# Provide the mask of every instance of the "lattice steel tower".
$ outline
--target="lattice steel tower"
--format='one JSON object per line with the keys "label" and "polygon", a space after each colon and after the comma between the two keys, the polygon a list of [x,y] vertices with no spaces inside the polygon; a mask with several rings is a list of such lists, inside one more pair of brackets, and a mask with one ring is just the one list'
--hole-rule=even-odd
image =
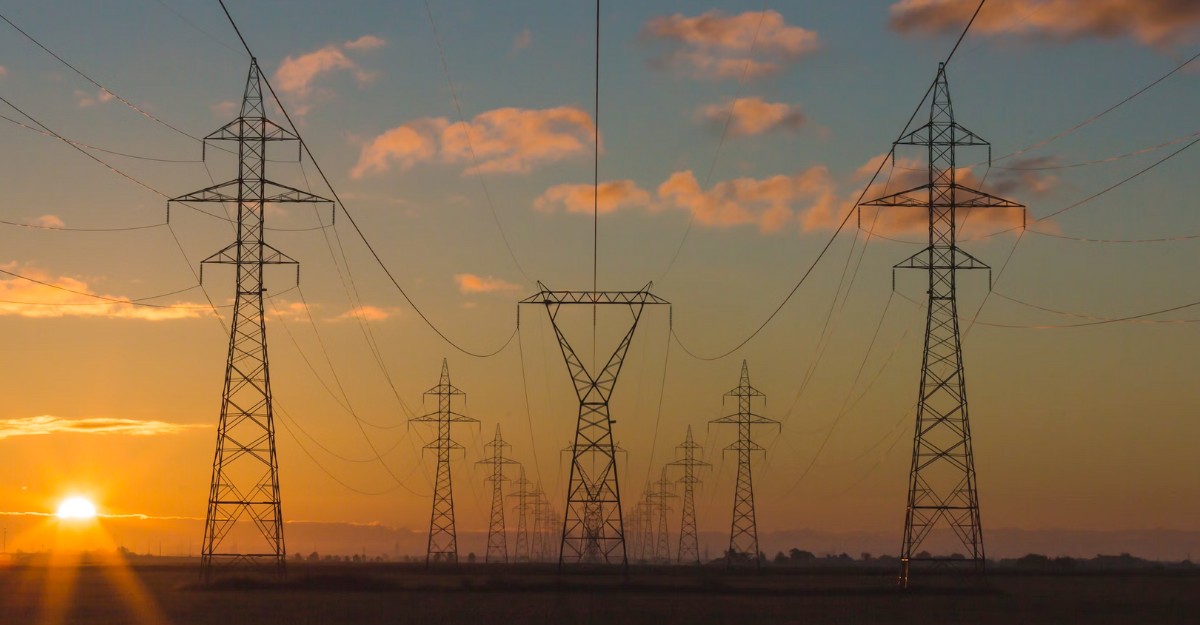
{"label": "lattice steel tower", "polygon": [[667,476],[667,469],[664,465],[660,475],[660,479],[653,483],[653,490],[650,496],[654,502],[655,518],[657,522],[657,528],[655,533],[654,552],[653,558],[655,562],[669,564],[671,560],[670,553],[670,542],[668,513],[670,509],[667,502],[668,499],[678,497],[672,491],[672,482]]}
{"label": "lattice steel tower", "polygon": [[[539,282],[539,292],[521,301],[522,304],[541,304],[546,308],[579,401],[579,408],[566,501],[559,563],[614,563],[628,565],[614,441],[609,408],[609,402],[643,310],[648,305],[669,303],[650,292],[651,284],[638,291],[551,291]],[[632,315],[629,329],[601,370],[593,375],[572,348],[557,319],[564,305],[625,306]]]}
{"label": "lattice steel tower", "polygon": [[[985,558],[969,423],[956,300],[956,270],[965,269],[991,269],[956,245],[956,220],[959,209],[996,208],[1023,210],[1023,205],[957,184],[956,149],[962,146],[989,146],[987,142],[955,122],[944,65],[939,63],[928,123],[898,140],[896,146],[924,146],[928,155],[928,181],[923,185],[861,204],[873,207],[919,207],[927,209],[929,246],[896,265],[894,269],[920,269],[928,272],[928,312],[901,559],[900,585],[907,587],[912,563],[963,564],[983,573]],[[968,552],[965,559],[942,556],[921,556],[918,550],[933,528],[945,521]]]}
{"label": "lattice steel tower", "polygon": [[454,411],[452,403],[455,397],[465,398],[465,393],[451,384],[447,361],[443,359],[439,383],[425,392],[424,396],[436,396],[438,403],[437,410],[409,420],[416,422],[437,424],[437,436],[435,441],[425,446],[425,450],[434,450],[437,454],[436,478],[427,550],[427,564],[442,563],[457,563],[457,551],[453,496],[453,489],[450,459],[452,451],[464,449],[461,445],[451,439],[451,423],[477,423],[477,420]]}
{"label": "lattice steel tower", "polygon": [[535,497],[536,492],[532,487],[532,483],[527,479],[523,465],[519,470],[518,478],[513,482],[514,490],[507,496],[517,498],[519,504],[513,508],[518,514],[518,523],[516,535],[516,554],[515,558],[517,562],[527,562],[531,560],[528,520],[529,519],[530,501]]}
{"label": "lattice steel tower", "polygon": [[734,424],[738,426],[738,440],[724,449],[728,451],[736,451],[738,455],[738,465],[729,548],[726,553],[727,566],[737,563],[751,563],[760,567],[751,465],[752,452],[765,452],[765,448],[751,440],[752,427],[756,425],[773,425],[780,427],[778,422],[754,413],[752,403],[757,398],[765,399],[765,395],[750,384],[747,362],[743,361],[738,386],[726,394],[725,398],[737,398],[738,412],[710,421],[717,424]]}
{"label": "lattice steel tower", "polygon": [[697,452],[704,448],[694,442],[690,424],[684,442],[675,449],[683,452],[683,457],[668,463],[667,467],[677,467],[683,469],[683,476],[677,481],[684,486],[682,500],[682,512],[677,555],[677,562],[681,564],[686,563],[700,564],[694,497],[694,486],[702,481],[694,474],[697,467],[711,467],[709,463],[697,458]]}
{"label": "lattice steel tower", "polygon": [[476,463],[491,466],[491,474],[485,479],[491,482],[493,487],[487,549],[484,563],[507,562],[508,558],[504,508],[503,482],[507,480],[504,474],[504,468],[509,465],[519,465],[519,463],[505,455],[505,450],[512,447],[502,439],[500,425],[497,424],[494,440],[484,445],[486,450],[490,450],[490,455]]}
{"label": "lattice steel tower", "polygon": [[[267,142],[299,141],[294,133],[265,118],[259,66],[252,58],[239,117],[204,138],[205,147],[208,141],[236,141],[239,166],[237,179],[174,198],[170,202],[217,202],[237,204],[236,241],[200,263],[202,280],[204,264],[230,264],[236,266],[236,291],[201,556],[203,578],[210,581],[218,565],[271,564],[280,578],[285,574],[285,549],[263,302],[265,265],[290,264],[298,267],[298,263],[264,241],[264,204],[272,202],[330,202],[323,197],[266,180]],[[228,540],[232,531],[243,521],[252,522],[259,535]]]}

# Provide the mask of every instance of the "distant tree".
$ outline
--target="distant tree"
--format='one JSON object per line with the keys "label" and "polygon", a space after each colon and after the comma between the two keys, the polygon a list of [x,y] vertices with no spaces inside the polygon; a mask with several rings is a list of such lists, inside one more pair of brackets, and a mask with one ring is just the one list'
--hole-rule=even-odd
{"label": "distant tree", "polygon": [[320,556],[318,552],[314,551],[308,555],[306,559],[311,562],[315,562],[320,560]]}
{"label": "distant tree", "polygon": [[781,551],[778,551],[773,560],[774,564],[780,565],[787,564],[789,560],[787,556]]}
{"label": "distant tree", "polygon": [[872,559],[872,554],[871,554],[867,552],[862,552],[861,555],[860,559],[864,562],[870,562]]}
{"label": "distant tree", "polygon": [[354,554],[352,558],[352,562],[358,563],[362,561],[362,557],[358,554]]}
{"label": "distant tree", "polygon": [[812,561],[816,559],[816,556],[811,552],[796,548],[792,548],[789,552],[789,556],[793,563]]}
{"label": "distant tree", "polygon": [[467,559],[468,563],[475,563],[476,561],[476,554],[473,552],[469,552]]}
{"label": "distant tree", "polygon": [[292,556],[294,560],[301,561],[305,558],[304,557],[300,552],[293,552]]}

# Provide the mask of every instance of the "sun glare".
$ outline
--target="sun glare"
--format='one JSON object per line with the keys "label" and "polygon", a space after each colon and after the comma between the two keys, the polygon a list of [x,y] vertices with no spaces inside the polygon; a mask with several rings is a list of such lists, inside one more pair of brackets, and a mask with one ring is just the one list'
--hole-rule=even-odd
{"label": "sun glare", "polygon": [[96,510],[94,505],[89,501],[82,497],[70,497],[62,501],[57,511],[57,516],[62,519],[90,519],[96,517]]}

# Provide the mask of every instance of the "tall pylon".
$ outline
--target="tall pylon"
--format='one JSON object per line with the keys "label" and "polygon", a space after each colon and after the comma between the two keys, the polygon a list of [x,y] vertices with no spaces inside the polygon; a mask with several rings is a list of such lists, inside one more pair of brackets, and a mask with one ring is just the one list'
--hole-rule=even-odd
{"label": "tall pylon", "polygon": [[752,404],[754,399],[765,399],[765,395],[750,384],[747,362],[743,361],[738,386],[725,394],[725,398],[736,398],[738,412],[710,421],[716,424],[733,424],[738,426],[738,440],[726,447],[725,451],[736,451],[738,455],[738,465],[729,548],[726,553],[727,565],[742,564],[753,564],[757,567],[761,565],[757,535],[751,463],[752,452],[765,452],[765,448],[751,440],[752,427],[758,425],[773,425],[780,427],[779,422],[754,413]]}
{"label": "tall pylon", "polygon": [[504,451],[512,446],[504,441],[501,434],[501,427],[497,423],[494,439],[485,445],[485,451],[490,451],[489,455],[476,463],[490,465],[491,471],[486,480],[491,482],[493,487],[487,549],[484,563],[508,563],[507,539],[505,523],[503,483],[507,480],[504,467],[520,464],[506,455]]}
{"label": "tall pylon", "polygon": [[[920,561],[943,565],[965,564],[982,574],[986,561],[983,541],[971,439],[956,300],[956,271],[962,269],[987,269],[991,268],[956,246],[958,211],[987,208],[1024,209],[1023,205],[957,183],[956,148],[967,146],[990,146],[986,141],[955,122],[944,64],[939,64],[928,123],[896,141],[895,146],[922,146],[928,153],[928,181],[923,185],[861,204],[872,207],[925,207],[928,211],[928,247],[896,265],[894,269],[923,269],[928,273],[928,311],[901,558],[900,585],[907,588],[912,565]],[[920,555],[919,548],[932,529],[943,521],[951,528],[969,554],[966,558]]]}
{"label": "tall pylon", "polygon": [[691,427],[689,424],[684,442],[676,448],[678,452],[682,452],[682,457],[671,462],[666,466],[681,468],[684,474],[676,481],[683,485],[682,510],[677,556],[677,563],[700,564],[700,559],[695,507],[694,487],[702,481],[696,475],[696,468],[711,467],[711,465],[697,457],[697,452],[702,451],[702,447],[694,442]]}
{"label": "tall pylon", "polygon": [[426,565],[438,563],[457,563],[457,550],[453,495],[453,486],[450,460],[452,451],[464,449],[451,438],[451,423],[477,423],[477,420],[455,411],[452,404],[454,397],[465,398],[465,393],[451,384],[447,360],[443,359],[439,383],[424,393],[424,397],[435,396],[439,405],[435,411],[410,419],[414,422],[435,424],[437,428],[437,438],[423,449],[436,451],[437,457],[436,478],[427,549]]}
{"label": "tall pylon", "polygon": [[654,502],[655,517],[657,524],[655,535],[653,559],[656,563],[669,564],[671,560],[670,549],[670,540],[668,514],[670,508],[667,503],[668,499],[677,497],[672,490],[673,482],[668,478],[666,465],[661,470],[660,479],[653,483],[652,498]]}
{"label": "tall pylon", "polygon": [[519,504],[513,508],[518,517],[518,522],[516,535],[515,562],[531,562],[531,553],[529,535],[529,520],[531,501],[535,495],[532,483],[527,479],[523,465],[519,470],[518,478],[513,481],[513,491],[507,496],[517,498]]}
{"label": "tall pylon", "polygon": [[[522,300],[520,304],[540,304],[546,308],[579,401],[579,409],[565,506],[559,564],[628,564],[615,449],[609,403],[641,315],[647,305],[670,303],[650,293],[651,283],[637,291],[552,291],[539,281],[539,292]],[[627,308],[632,318],[627,331],[601,370],[596,373],[590,372],[573,349],[557,318],[565,305],[608,306],[621,306]]]}
{"label": "tall pylon", "polygon": [[[169,200],[173,202],[220,202],[237,204],[236,241],[201,262],[201,281],[205,264],[230,264],[236,266],[236,291],[201,555],[202,578],[209,582],[220,565],[269,564],[281,579],[285,574],[285,546],[263,302],[265,265],[295,264],[298,278],[298,263],[264,241],[264,205],[273,202],[330,202],[324,198],[266,179],[267,142],[300,141],[294,133],[265,118],[259,65],[252,58],[239,117],[203,138],[204,147],[210,141],[236,141],[239,160],[238,178]],[[239,522],[251,521],[259,536],[229,538]]]}

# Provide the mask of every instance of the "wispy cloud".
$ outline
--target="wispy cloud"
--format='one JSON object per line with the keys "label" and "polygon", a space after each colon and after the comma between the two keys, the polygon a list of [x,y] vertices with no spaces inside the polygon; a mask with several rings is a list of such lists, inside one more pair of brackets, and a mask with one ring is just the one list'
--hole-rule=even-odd
{"label": "wispy cloud", "polygon": [[531,34],[528,28],[525,28],[515,37],[512,46],[512,50],[515,51],[521,50],[529,48],[532,42]]}
{"label": "wispy cloud", "polygon": [[[1041,41],[1067,42],[1088,37],[1107,39],[1130,37],[1142,44],[1157,47],[1195,43],[1200,35],[1200,3],[1193,0],[993,0],[981,11],[972,27],[977,33],[992,34],[1006,33]],[[973,0],[901,0],[890,6],[890,28],[904,34],[939,34],[957,32],[973,13],[978,4]]]}
{"label": "wispy cloud", "polygon": [[492,276],[483,276],[467,273],[461,273],[453,276],[461,293],[468,294],[505,292],[519,290],[520,286]]}
{"label": "wispy cloud", "polygon": [[363,305],[351,309],[333,318],[332,321],[343,321],[355,319],[362,319],[366,321],[382,321],[395,317],[400,313],[400,309],[392,307],[381,307],[370,305]]}
{"label": "wispy cloud", "polygon": [[747,136],[759,134],[774,130],[797,130],[803,126],[806,119],[798,106],[785,103],[774,103],[765,101],[757,97],[745,97],[735,101],[730,100],[723,103],[704,106],[696,110],[695,119],[718,132],[722,130],[728,121],[728,128],[731,136]]}
{"label": "wispy cloud", "polygon": [[56,215],[48,214],[35,217],[30,224],[45,228],[66,228],[66,223]]}
{"label": "wispy cloud", "polygon": [[94,94],[80,90],[75,90],[74,94],[78,108],[88,108],[93,106],[111,101],[115,98],[112,93],[104,89],[100,89]]}
{"label": "wispy cloud", "polygon": [[534,206],[537,211],[552,212],[561,209],[567,212],[592,214],[594,204],[597,211],[604,214],[627,208],[642,207],[649,208],[651,203],[650,193],[640,188],[632,179],[604,182],[595,187],[591,184],[564,184],[551,187],[535,199]]}
{"label": "wispy cloud", "polygon": [[699,225],[711,227],[756,226],[762,233],[772,233],[796,226],[801,215],[814,211],[826,211],[836,200],[835,185],[826,167],[816,166],[791,175],[778,175],[760,179],[746,177],[716,183],[710,189],[702,189],[692,171],[676,172],[658,187],[658,198],[668,206],[690,212]]}
{"label": "wispy cloud", "polygon": [[47,415],[0,420],[0,439],[18,436],[45,435],[60,433],[99,434],[123,434],[139,436],[148,436],[180,433],[192,429],[210,427],[205,424],[180,424],[154,420],[143,420],[119,418],[93,418],[71,419]]}
{"label": "wispy cloud", "polygon": [[716,9],[694,17],[677,14],[653,18],[646,23],[641,34],[643,40],[661,43],[665,48],[665,53],[652,61],[653,65],[699,78],[712,80],[748,78],[753,79],[777,73],[785,66],[820,48],[820,42],[816,32],[797,26],[789,25],[780,13],[770,10],[761,12],[749,11],[736,15],[728,15]]}
{"label": "wispy cloud", "polygon": [[[46,284],[0,274],[0,315],[14,315],[33,318],[90,317],[156,321],[198,318],[206,313],[206,308],[203,304],[181,303],[169,308],[132,305],[128,297],[98,294],[83,280],[65,276],[54,276],[32,267],[19,268],[20,274]],[[14,262],[1,267],[9,271],[17,272],[18,268]],[[98,295],[115,301],[99,300],[84,294]]]}
{"label": "wispy cloud", "polygon": [[362,68],[360,64],[348,56],[346,52],[359,53],[379,48],[386,44],[385,40],[372,35],[365,35],[354,40],[339,44],[330,44],[310,52],[284,58],[275,74],[274,84],[281,91],[293,97],[299,103],[295,108],[297,115],[304,115],[312,109],[315,98],[332,96],[332,90],[315,88],[318,78],[342,71],[352,73],[360,87],[367,85],[375,79],[376,74]]}
{"label": "wispy cloud", "polygon": [[351,176],[355,178],[388,172],[394,166],[404,170],[418,163],[438,160],[445,163],[469,164],[464,173],[476,171],[484,173],[528,173],[537,165],[554,162],[587,152],[596,132],[590,114],[576,107],[556,107],[545,109],[502,108],[481,113],[468,122],[451,122],[444,117],[418,119],[385,131],[363,145],[358,162],[351,171]]}

